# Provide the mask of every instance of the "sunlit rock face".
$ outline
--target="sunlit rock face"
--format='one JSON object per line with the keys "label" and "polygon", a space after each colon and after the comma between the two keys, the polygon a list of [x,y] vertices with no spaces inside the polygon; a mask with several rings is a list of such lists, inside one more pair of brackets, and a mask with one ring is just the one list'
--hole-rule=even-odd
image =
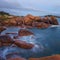
{"label": "sunlit rock face", "polygon": [[29,14],[28,15],[24,17],[24,24],[32,26],[32,23],[35,22],[40,22],[41,20],[42,19],[38,16],[34,16]]}
{"label": "sunlit rock face", "polygon": [[[38,16],[34,16],[30,14],[29,14],[25,16],[19,16],[7,15],[6,17],[4,13],[4,17],[2,14],[2,17],[0,19],[0,25],[3,26],[18,26],[24,28],[22,27],[31,28],[35,27],[36,24],[33,24],[37,22],[40,24],[42,22],[47,24],[47,25],[51,24],[52,25],[58,25],[58,23],[57,19],[53,16],[44,16],[46,17],[42,16],[44,17]],[[44,28],[46,28],[45,24],[43,27]],[[2,20],[3,20],[3,21],[2,22]],[[48,27],[49,27],[49,26],[48,25]],[[41,28],[41,27],[40,26],[40,28]]]}
{"label": "sunlit rock face", "polygon": [[24,21],[23,19],[24,24],[29,26],[30,25],[31,27],[33,20],[28,17],[24,17]]}
{"label": "sunlit rock face", "polygon": [[39,58],[31,58],[28,60],[60,60],[60,55],[53,55],[55,56],[50,56]]}
{"label": "sunlit rock face", "polygon": [[33,20],[33,19],[36,17],[30,14],[29,14],[24,17],[27,17]]}

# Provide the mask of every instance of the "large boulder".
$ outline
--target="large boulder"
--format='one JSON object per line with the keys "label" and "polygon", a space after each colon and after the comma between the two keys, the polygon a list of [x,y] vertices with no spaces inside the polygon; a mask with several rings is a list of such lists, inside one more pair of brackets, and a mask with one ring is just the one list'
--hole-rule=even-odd
{"label": "large boulder", "polygon": [[27,25],[32,25],[33,22],[41,22],[41,17],[39,16],[35,16],[28,14],[28,15],[24,17],[24,23]]}
{"label": "large boulder", "polygon": [[50,19],[50,23],[54,25],[58,25],[59,24],[56,18],[57,17],[51,16]]}
{"label": "large boulder", "polygon": [[33,35],[33,33],[25,29],[20,29],[20,31],[18,33],[19,36],[24,36]]}
{"label": "large boulder", "polygon": [[26,17],[30,18],[30,19],[34,20],[35,16],[34,16],[30,14],[29,13]]}
{"label": "large boulder", "polygon": [[14,44],[20,48],[27,49],[31,49],[35,46],[33,45],[35,44],[27,43],[24,41],[19,40],[15,40]]}
{"label": "large boulder", "polygon": [[25,25],[31,25],[33,21],[33,20],[26,16],[25,18],[24,16],[24,20],[23,20]]}
{"label": "large boulder", "polygon": [[11,45],[13,42],[13,40],[7,35],[0,35],[0,47],[5,46]]}

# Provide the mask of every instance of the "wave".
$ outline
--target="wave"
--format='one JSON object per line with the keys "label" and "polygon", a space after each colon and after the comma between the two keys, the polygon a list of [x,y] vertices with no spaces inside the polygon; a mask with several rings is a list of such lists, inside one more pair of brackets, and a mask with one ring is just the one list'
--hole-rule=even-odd
{"label": "wave", "polygon": [[60,25],[53,25],[49,26],[53,28],[54,27],[60,27]]}

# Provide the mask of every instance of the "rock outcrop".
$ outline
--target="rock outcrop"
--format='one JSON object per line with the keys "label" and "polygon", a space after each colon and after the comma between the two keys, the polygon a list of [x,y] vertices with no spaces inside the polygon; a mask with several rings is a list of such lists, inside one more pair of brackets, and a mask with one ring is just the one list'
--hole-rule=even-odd
{"label": "rock outcrop", "polygon": [[33,33],[25,29],[21,29],[18,33],[18,36],[24,36],[33,35]]}
{"label": "rock outcrop", "polygon": [[[50,25],[58,25],[58,21],[57,21],[56,17],[52,16],[48,17],[50,16],[42,17],[38,16],[34,16],[30,14],[27,15],[22,17],[23,16],[9,16],[8,14],[7,18],[4,14],[4,16],[1,16],[0,21],[1,21],[0,24],[2,26],[19,26],[23,28],[24,27],[28,28],[32,28],[36,26],[36,22],[40,24],[37,25],[41,25],[41,24],[43,21],[43,24],[42,24],[44,29],[45,28],[46,28],[47,25],[47,29]],[[46,25],[44,25],[43,25],[44,23]],[[2,22],[2,20],[3,20],[3,21]],[[40,26],[40,28],[41,28],[41,27]]]}
{"label": "rock outcrop", "polygon": [[36,24],[35,24],[37,28],[47,28],[51,25],[43,22],[41,22]]}
{"label": "rock outcrop", "polygon": [[58,22],[56,18],[57,17],[51,16],[50,19],[51,24],[56,25],[58,25]]}
{"label": "rock outcrop", "polygon": [[26,43],[25,41],[17,40],[15,40],[14,44],[20,48],[27,49],[31,49],[35,46],[34,45],[30,43]]}
{"label": "rock outcrop", "polygon": [[0,35],[0,47],[4,46],[8,46],[12,44],[13,42],[13,40],[7,35]]}

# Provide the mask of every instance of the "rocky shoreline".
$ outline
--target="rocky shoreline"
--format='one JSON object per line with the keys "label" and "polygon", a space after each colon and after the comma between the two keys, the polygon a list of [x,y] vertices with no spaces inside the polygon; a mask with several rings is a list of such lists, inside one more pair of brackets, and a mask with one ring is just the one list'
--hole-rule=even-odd
{"label": "rocky shoreline", "polygon": [[[6,13],[2,15],[0,14],[0,33],[7,28],[6,27],[11,27],[11,26],[20,27],[20,28],[40,28],[41,29],[41,28],[47,28],[50,27],[51,25],[59,25],[58,21],[57,21],[57,18],[55,16],[46,16],[47,17],[33,16],[34,15],[29,14],[25,16],[13,16],[13,15],[10,15],[8,14],[7,16]],[[1,12],[0,12],[1,13]]]}
{"label": "rocky shoreline", "polygon": [[[16,47],[16,46],[23,49],[32,49],[35,45],[31,43],[28,43],[25,41],[18,40],[18,37],[21,37],[21,36],[29,36],[29,35],[33,35],[34,36],[34,33],[28,30],[27,30],[28,28],[40,28],[41,29],[41,28],[48,28],[49,26],[51,26],[51,25],[58,25],[59,24],[56,18],[56,17],[52,16],[49,17],[47,15],[46,17],[34,16],[33,15],[30,15],[30,14],[26,15],[26,16],[13,16],[13,15],[10,15],[5,13],[5,14],[3,13],[2,15],[0,15],[0,33],[5,30],[7,30],[7,27],[11,27],[11,26],[19,27],[19,28],[24,28],[24,29],[21,29],[18,31],[18,34],[17,34],[18,35],[13,37],[13,39],[9,36],[9,34],[14,34],[14,32],[13,33],[7,33],[5,35],[2,35],[0,34],[0,47],[2,47],[2,46],[9,46],[13,44],[13,47]],[[19,58],[18,56],[17,58],[9,58],[7,60],[27,60],[23,58]],[[32,59],[29,59],[32,60]],[[14,53],[12,55],[14,54]],[[2,59],[2,58],[0,60]],[[26,29],[27,28],[27,29]],[[33,38],[33,37],[32,37]],[[33,59],[34,60],[34,59]],[[38,60],[38,59],[37,60]],[[40,59],[39,60],[40,60]],[[50,60],[51,60],[51,59]]]}
{"label": "rocky shoreline", "polygon": [[18,26],[22,28],[24,27],[27,28],[34,28],[32,27],[41,28],[47,28],[52,25],[58,25],[59,24],[56,17],[54,16],[47,16],[43,17],[39,16],[34,16],[30,14],[29,14],[25,16],[15,16],[7,14],[6,13],[2,14],[4,12],[0,12],[1,13],[0,16],[0,26],[9,26],[7,27],[12,26]]}

